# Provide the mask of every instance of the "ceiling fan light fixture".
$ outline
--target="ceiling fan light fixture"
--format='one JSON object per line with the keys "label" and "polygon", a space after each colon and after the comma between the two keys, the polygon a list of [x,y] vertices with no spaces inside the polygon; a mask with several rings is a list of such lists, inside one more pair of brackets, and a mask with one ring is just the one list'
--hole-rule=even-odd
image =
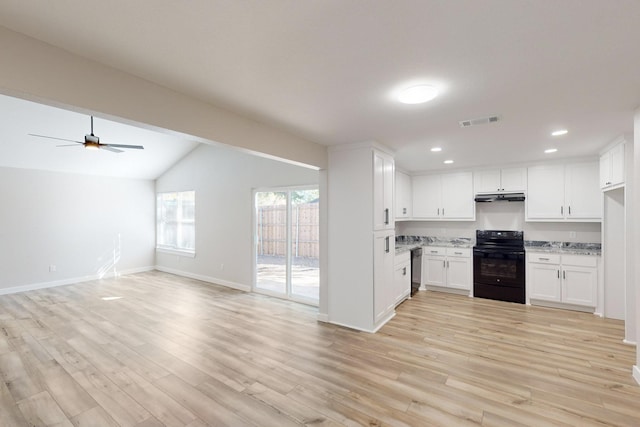
{"label": "ceiling fan light fixture", "polygon": [[435,86],[429,85],[417,85],[405,89],[398,94],[398,99],[401,103],[410,104],[416,104],[425,103],[432,100],[438,96],[439,90]]}
{"label": "ceiling fan light fixture", "polygon": [[90,150],[98,150],[99,148],[99,143],[95,142],[88,141],[84,143],[84,145],[85,149]]}

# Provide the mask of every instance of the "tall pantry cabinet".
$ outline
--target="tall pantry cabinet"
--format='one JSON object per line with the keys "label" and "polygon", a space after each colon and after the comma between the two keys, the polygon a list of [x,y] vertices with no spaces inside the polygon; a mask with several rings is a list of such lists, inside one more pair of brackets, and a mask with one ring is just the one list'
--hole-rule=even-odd
{"label": "tall pantry cabinet", "polygon": [[394,164],[392,153],[384,147],[375,143],[367,143],[344,146],[329,147],[328,187],[328,209],[329,213],[328,230],[328,312],[329,322],[368,332],[375,332],[394,315],[395,296],[393,288],[394,272],[395,240],[393,202],[394,180]]}

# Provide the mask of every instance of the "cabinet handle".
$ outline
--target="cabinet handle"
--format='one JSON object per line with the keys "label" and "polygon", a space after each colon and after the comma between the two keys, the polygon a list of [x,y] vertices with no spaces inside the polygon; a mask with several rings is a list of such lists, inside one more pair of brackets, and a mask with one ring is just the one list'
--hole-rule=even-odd
{"label": "cabinet handle", "polygon": [[566,279],[566,271],[563,270],[563,279]]}
{"label": "cabinet handle", "polygon": [[446,268],[446,261],[443,260],[443,268]]}
{"label": "cabinet handle", "polygon": [[389,224],[389,208],[386,208],[384,211],[385,221],[384,219],[384,224],[387,225]]}
{"label": "cabinet handle", "polygon": [[442,208],[442,213],[443,217],[445,214],[445,210],[446,209]]}
{"label": "cabinet handle", "polygon": [[569,205],[568,210],[569,215],[571,215],[571,208]]}
{"label": "cabinet handle", "polygon": [[462,255],[462,252],[454,252],[455,255]]}
{"label": "cabinet handle", "polygon": [[544,261],[549,261],[549,258],[545,258],[539,257],[539,260]]}
{"label": "cabinet handle", "polygon": [[389,242],[390,240],[388,235],[385,239],[385,252],[388,253],[390,252],[390,246]]}
{"label": "cabinet handle", "polygon": [[561,206],[561,214],[563,214],[563,206]]}
{"label": "cabinet handle", "polygon": [[408,269],[405,267],[403,269],[403,276],[406,276],[407,272],[406,270]]}
{"label": "cabinet handle", "polygon": [[436,250],[429,251],[433,254],[437,254],[439,252],[437,250]]}
{"label": "cabinet handle", "polygon": [[437,216],[441,215],[440,214],[440,208],[438,208],[437,211]]}
{"label": "cabinet handle", "polygon": [[557,270],[557,277],[559,280],[560,276],[560,272],[561,271]]}
{"label": "cabinet handle", "polygon": [[449,268],[449,261],[446,261],[446,267]]}

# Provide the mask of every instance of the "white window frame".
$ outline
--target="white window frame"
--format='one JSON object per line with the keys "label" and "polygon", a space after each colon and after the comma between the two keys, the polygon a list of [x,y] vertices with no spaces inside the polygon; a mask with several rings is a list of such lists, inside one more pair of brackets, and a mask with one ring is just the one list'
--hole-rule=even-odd
{"label": "white window frame", "polygon": [[[193,224],[194,232],[194,249],[178,247],[174,245],[160,245],[159,240],[161,229],[162,216],[161,213],[161,202],[160,202],[162,195],[169,194],[175,194],[179,199],[181,194],[186,193],[193,193],[194,203],[195,206],[195,190],[186,190],[182,191],[174,191],[158,192],[156,195],[156,251],[159,252],[174,254],[189,257],[195,257],[195,225],[196,221],[194,211],[194,219],[186,221],[180,217],[181,211],[181,205],[179,204],[176,212],[177,216],[174,221],[178,224],[177,233],[180,233],[180,224],[185,223]],[[179,236],[175,240],[180,241]]]}

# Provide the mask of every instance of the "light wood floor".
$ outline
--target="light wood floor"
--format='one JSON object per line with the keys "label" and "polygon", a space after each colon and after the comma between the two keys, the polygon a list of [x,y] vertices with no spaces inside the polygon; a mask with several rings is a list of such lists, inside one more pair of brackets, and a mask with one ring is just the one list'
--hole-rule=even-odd
{"label": "light wood floor", "polygon": [[[623,323],[581,313],[511,304],[425,291],[399,307],[397,316],[377,334],[367,334],[316,322],[316,308],[205,284],[156,271],[110,280],[0,296],[0,426],[162,426],[246,425],[255,426],[348,426],[567,425],[571,426],[612,425],[640,426],[640,389],[630,377],[635,348],[622,344]],[[123,297],[105,302],[100,297]]]}

